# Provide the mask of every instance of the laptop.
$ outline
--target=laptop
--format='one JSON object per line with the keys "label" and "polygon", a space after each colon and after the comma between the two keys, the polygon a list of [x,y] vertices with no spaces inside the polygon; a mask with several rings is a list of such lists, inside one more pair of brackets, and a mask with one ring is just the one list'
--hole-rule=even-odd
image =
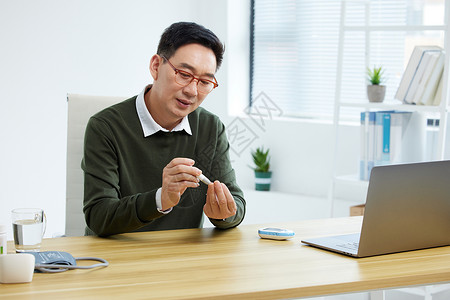
{"label": "laptop", "polygon": [[450,245],[450,161],[435,161],[431,162],[378,166],[373,168],[370,177],[361,232],[356,234],[305,239],[301,243],[355,257],[364,257]]}

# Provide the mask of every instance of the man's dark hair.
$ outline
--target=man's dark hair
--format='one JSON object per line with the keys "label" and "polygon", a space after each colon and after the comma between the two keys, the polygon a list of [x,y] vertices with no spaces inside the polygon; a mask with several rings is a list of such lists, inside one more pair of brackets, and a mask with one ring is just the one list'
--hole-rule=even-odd
{"label": "man's dark hair", "polygon": [[162,35],[158,46],[157,55],[164,56],[169,59],[175,54],[176,50],[182,46],[189,44],[199,44],[210,49],[214,52],[216,59],[216,70],[219,69],[222,62],[224,51],[224,46],[217,36],[210,30],[201,25],[191,22],[177,22],[166,28]]}

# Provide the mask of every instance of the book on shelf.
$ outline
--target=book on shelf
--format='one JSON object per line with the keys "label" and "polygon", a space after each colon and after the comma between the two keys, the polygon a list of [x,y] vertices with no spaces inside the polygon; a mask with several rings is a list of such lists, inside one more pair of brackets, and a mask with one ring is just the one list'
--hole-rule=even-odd
{"label": "book on shelf", "polygon": [[374,142],[375,147],[374,151],[375,155],[374,165],[378,166],[387,164],[390,159],[390,153],[391,149],[390,140],[390,120],[392,111],[381,111],[375,113],[375,144]]}
{"label": "book on shelf", "polygon": [[420,99],[417,104],[424,105],[435,105],[434,100],[437,92],[439,88],[439,84],[442,78],[444,67],[445,56],[443,52],[438,56],[439,57],[431,73],[426,84],[425,85],[423,93]]}
{"label": "book on shelf", "polygon": [[365,111],[367,112],[361,112],[360,118],[361,122],[360,131],[360,143],[361,141],[360,150],[360,180],[368,180],[370,175],[371,170],[374,165],[374,144],[375,120],[375,112]]}
{"label": "book on shelf", "polygon": [[[396,93],[395,98],[405,103],[415,104],[416,93],[419,88],[420,84],[424,79],[426,82],[433,71],[427,69],[433,69],[438,60],[436,55],[442,53],[442,47],[431,45],[429,46],[415,46],[403,75]],[[423,90],[419,91],[419,93],[423,93]],[[417,96],[417,101],[419,101],[419,96]]]}
{"label": "book on shelf", "polygon": [[439,106],[442,98],[443,79],[443,76],[441,75],[436,91],[433,98],[432,99],[431,105],[438,106]]}
{"label": "book on shelf", "polygon": [[430,64],[430,60],[433,58],[429,50],[423,52],[422,56],[418,64],[414,75],[411,81],[405,96],[403,100],[404,103],[413,104],[414,98],[416,94],[418,88],[423,78],[426,71]]}
{"label": "book on shelf", "polygon": [[425,140],[425,160],[428,161],[434,160],[437,158],[434,150],[438,143],[439,137],[439,131],[440,119],[430,118],[427,119],[427,124]]}
{"label": "book on shelf", "polygon": [[[428,57],[428,62],[421,78],[417,82],[417,88],[413,97],[411,103],[417,104],[421,104],[425,89],[431,84],[430,79],[434,71],[438,72],[439,66],[436,70],[436,65],[439,61],[440,57],[443,56],[442,52],[428,52],[424,54]],[[436,85],[433,89],[436,90]],[[442,65],[443,67],[443,60]]]}
{"label": "book on shelf", "polygon": [[377,166],[398,163],[402,161],[402,156],[403,134],[409,122],[412,113],[403,111],[381,111],[375,113],[375,158],[374,165]]}

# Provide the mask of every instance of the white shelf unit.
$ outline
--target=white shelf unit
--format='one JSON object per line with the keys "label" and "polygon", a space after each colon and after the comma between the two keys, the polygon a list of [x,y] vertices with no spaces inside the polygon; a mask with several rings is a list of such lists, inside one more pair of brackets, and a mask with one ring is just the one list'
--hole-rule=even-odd
{"label": "white shelf unit", "polygon": [[[445,24],[442,26],[371,26],[367,17],[365,26],[345,26],[346,8],[346,3],[350,1],[343,0],[341,10],[341,18],[336,82],[334,116],[333,120],[334,130],[334,150],[333,169],[329,194],[330,214],[333,218],[334,205],[335,201],[334,197],[336,183],[344,183],[350,187],[363,186],[367,191],[368,182],[359,180],[359,176],[355,174],[341,176],[337,176],[336,163],[338,159],[338,151],[340,118],[341,108],[348,107],[359,108],[363,111],[392,110],[401,110],[405,111],[429,113],[439,115],[439,132],[438,139],[433,159],[440,160],[444,159],[447,134],[447,125],[448,103],[449,93],[448,84],[450,64],[449,62],[450,36],[450,27],[449,23],[450,15],[450,0],[445,0]],[[342,74],[343,66],[344,34],[349,31],[361,31],[365,32],[366,38],[365,50],[366,56],[366,66],[369,66],[370,45],[368,37],[372,31],[424,31],[426,30],[439,30],[444,32],[444,51],[446,52],[443,77],[443,81],[442,100],[439,106],[430,106],[408,105],[402,104],[400,101],[387,99],[384,103],[371,103],[365,102],[357,103],[341,101]],[[402,290],[407,293],[422,296],[427,300],[432,299],[433,294],[439,292],[440,286],[428,286]],[[366,16],[369,16],[370,5],[370,1],[360,1],[356,0],[351,2],[365,3]],[[384,299],[384,293],[376,295],[377,299]],[[447,285],[442,288],[448,289]]]}
{"label": "white shelf unit", "polygon": [[[447,136],[447,121],[449,92],[448,85],[449,61],[450,54],[445,56],[445,63],[443,76],[443,80],[442,100],[439,106],[427,106],[402,104],[399,100],[387,99],[382,103],[369,103],[365,94],[361,96],[364,102],[351,102],[341,101],[342,79],[344,48],[344,37],[347,32],[355,31],[364,32],[366,37],[365,42],[365,54],[366,66],[369,66],[370,46],[370,33],[377,31],[434,31],[436,30],[444,32],[444,51],[449,53],[450,45],[450,27],[449,23],[450,15],[450,0],[445,0],[445,24],[441,26],[371,26],[369,21],[370,1],[358,0],[343,0],[341,6],[341,14],[337,68],[334,114],[333,120],[334,132],[334,156],[331,182],[329,192],[330,214],[333,218],[334,196],[336,183],[358,184],[367,187],[368,182],[359,180],[357,175],[337,176],[337,170],[339,134],[339,128],[341,120],[341,109],[345,107],[359,108],[363,111],[392,110],[398,110],[429,113],[439,115],[439,131],[437,145],[434,154],[434,159],[439,160],[444,159],[445,149],[445,143]],[[346,16],[346,8],[347,2],[355,2],[365,4],[366,21],[364,26],[348,26],[345,24]]]}

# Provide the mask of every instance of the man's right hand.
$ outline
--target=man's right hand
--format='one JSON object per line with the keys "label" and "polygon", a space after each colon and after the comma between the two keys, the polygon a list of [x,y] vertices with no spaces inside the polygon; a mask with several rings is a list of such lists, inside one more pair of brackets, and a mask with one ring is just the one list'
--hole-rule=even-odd
{"label": "man's right hand", "polygon": [[188,187],[199,187],[199,181],[197,177],[202,173],[200,169],[193,167],[195,161],[188,158],[174,158],[163,170],[162,181],[161,200],[162,210],[167,210],[179,203],[181,196]]}

